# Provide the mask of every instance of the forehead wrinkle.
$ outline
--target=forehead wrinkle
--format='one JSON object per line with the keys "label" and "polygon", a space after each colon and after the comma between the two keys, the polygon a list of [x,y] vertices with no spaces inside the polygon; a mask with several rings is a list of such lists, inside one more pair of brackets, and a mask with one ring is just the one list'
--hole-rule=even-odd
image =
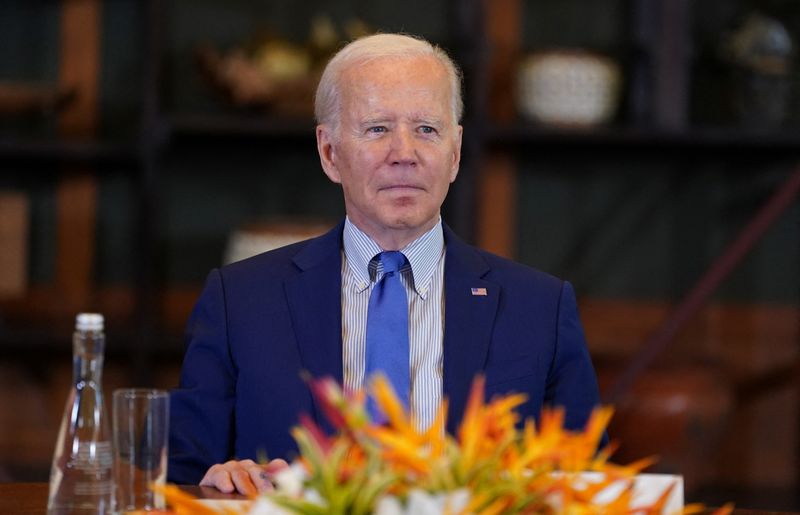
{"label": "forehead wrinkle", "polygon": [[[405,90],[399,93],[404,98],[418,98],[419,103],[430,106],[427,112],[416,110],[406,113],[393,111],[395,103],[387,91],[391,91],[394,83],[392,70],[385,74],[362,76],[363,67],[350,67],[345,69],[341,77],[341,89],[340,108],[345,104],[350,105],[345,111],[350,111],[352,122],[361,123],[394,121],[400,119],[412,122],[423,122],[440,127],[458,123],[451,119],[453,92],[446,71],[438,61],[428,61],[432,65],[422,74],[436,76],[441,87],[430,88],[430,84],[422,84],[405,83]],[[369,67],[388,58],[380,58],[362,63]],[[391,96],[399,95],[396,91]],[[422,60],[427,61],[426,56]]]}

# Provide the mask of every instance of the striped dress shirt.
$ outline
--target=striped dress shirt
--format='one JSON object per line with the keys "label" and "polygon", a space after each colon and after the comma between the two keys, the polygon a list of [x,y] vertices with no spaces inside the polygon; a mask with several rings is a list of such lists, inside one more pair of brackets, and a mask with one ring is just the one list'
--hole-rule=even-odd
{"label": "striped dress shirt", "polygon": [[[441,220],[432,229],[401,250],[409,262],[401,270],[401,282],[406,290],[409,307],[410,403],[416,427],[421,430],[427,428],[434,420],[442,398],[444,311],[444,270],[445,250]],[[370,295],[375,284],[382,276],[383,268],[371,259],[383,250],[347,218],[343,233],[342,292],[343,379],[345,389],[350,391],[361,388],[364,382],[367,315]]]}

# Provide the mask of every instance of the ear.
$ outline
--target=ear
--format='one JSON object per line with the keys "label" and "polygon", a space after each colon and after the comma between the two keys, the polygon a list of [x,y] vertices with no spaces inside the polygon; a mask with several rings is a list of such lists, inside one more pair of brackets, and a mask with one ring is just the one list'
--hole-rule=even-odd
{"label": "ear", "polygon": [[458,125],[456,129],[456,133],[453,144],[453,151],[451,168],[450,177],[450,183],[454,182],[457,176],[460,167],[461,151],[463,128],[461,125]]}
{"label": "ear", "polygon": [[316,127],[317,148],[320,158],[321,165],[328,178],[333,182],[338,184],[341,183],[341,177],[336,164],[336,152],[334,142],[334,129],[329,125],[325,124],[321,124]]}

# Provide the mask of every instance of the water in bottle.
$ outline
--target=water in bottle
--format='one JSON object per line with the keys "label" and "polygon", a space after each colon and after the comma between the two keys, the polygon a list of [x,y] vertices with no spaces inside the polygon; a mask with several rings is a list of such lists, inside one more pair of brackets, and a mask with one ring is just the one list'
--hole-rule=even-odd
{"label": "water in bottle", "polygon": [[82,313],[76,317],[76,328],[73,337],[73,382],[67,401],[59,432],[52,462],[47,515],[110,514],[115,512],[111,438],[103,398],[101,384],[105,345],[104,320],[102,314]]}

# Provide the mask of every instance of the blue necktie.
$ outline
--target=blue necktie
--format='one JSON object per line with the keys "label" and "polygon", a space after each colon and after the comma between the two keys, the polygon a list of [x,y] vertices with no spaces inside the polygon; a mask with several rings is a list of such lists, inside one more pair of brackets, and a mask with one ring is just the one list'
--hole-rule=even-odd
{"label": "blue necktie", "polygon": [[[408,307],[406,291],[400,280],[400,270],[407,261],[405,256],[400,251],[389,251],[378,254],[374,259],[383,264],[383,275],[372,291],[369,301],[366,336],[366,357],[365,378],[368,382],[373,373],[382,372],[388,379],[401,401],[408,407],[410,390],[408,320]],[[385,422],[385,416],[380,413],[372,399],[368,400],[368,410],[372,420],[380,423]]]}

